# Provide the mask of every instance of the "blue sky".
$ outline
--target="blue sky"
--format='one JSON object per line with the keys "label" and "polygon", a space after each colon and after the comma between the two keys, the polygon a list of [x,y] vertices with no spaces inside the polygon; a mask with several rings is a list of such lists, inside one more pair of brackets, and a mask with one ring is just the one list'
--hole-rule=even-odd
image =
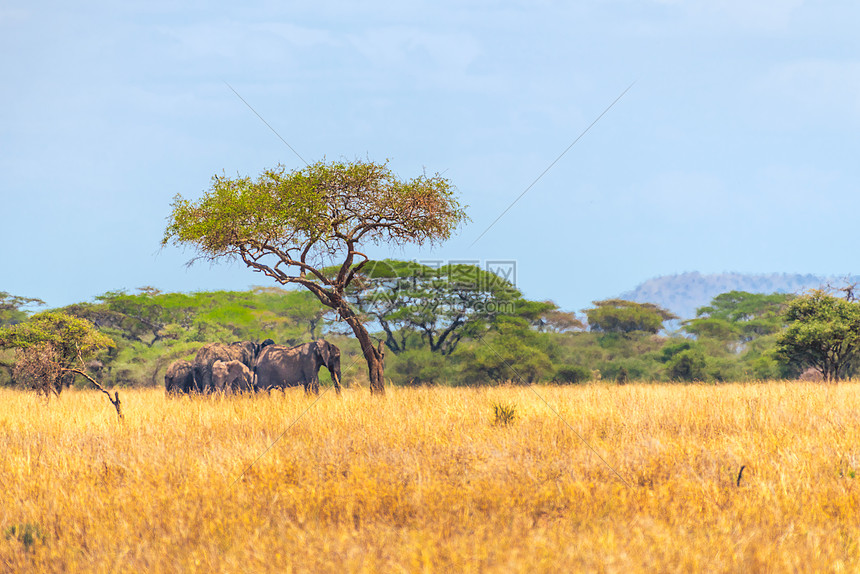
{"label": "blue sky", "polygon": [[[517,283],[530,299],[551,299],[570,311],[629,289],[653,276],[688,271],[795,272],[843,275],[860,271],[855,262],[860,148],[860,4],[846,1],[643,0],[491,2],[124,2],[55,3],[8,0],[0,7],[0,198],[0,291],[44,299],[51,307],[88,300],[106,291],[151,285],[166,291],[242,289],[270,281],[238,264],[184,266],[194,253],[159,246],[173,196],[198,197],[215,173],[253,175],[278,163],[300,168],[301,162],[226,85],[232,86],[304,159],[387,159],[401,177],[440,171],[455,184],[472,220],[455,238],[434,251],[375,249],[372,256],[427,260],[517,261]],[[477,243],[472,242],[634,81],[631,90]]]}

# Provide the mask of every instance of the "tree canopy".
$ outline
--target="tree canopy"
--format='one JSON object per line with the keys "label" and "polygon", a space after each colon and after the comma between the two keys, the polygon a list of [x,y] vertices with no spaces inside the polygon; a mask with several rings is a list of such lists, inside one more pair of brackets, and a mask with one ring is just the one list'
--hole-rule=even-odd
{"label": "tree canopy", "polygon": [[4,291],[0,291],[0,327],[8,325],[13,325],[24,321],[28,315],[26,307],[33,306],[41,306],[45,303],[39,299],[12,295]]}
{"label": "tree canopy", "polygon": [[[446,240],[466,218],[450,182],[439,175],[424,175],[408,180],[398,179],[385,162],[357,161],[321,162],[291,171],[282,166],[264,171],[258,178],[215,176],[208,192],[196,202],[175,196],[162,243],[192,246],[203,259],[239,258],[249,267],[283,284],[298,284],[308,289],[349,324],[359,341],[368,364],[371,392],[384,392],[382,350],[375,348],[366,329],[345,298],[345,291],[369,258],[360,250],[368,244],[433,244]],[[340,269],[333,275],[326,275],[322,270],[336,261]]]}
{"label": "tree canopy", "polygon": [[668,320],[679,319],[676,315],[654,304],[648,303],[640,303],[617,299],[594,301],[595,307],[585,310],[589,326],[592,331],[605,333],[629,334],[637,331],[655,334],[663,328],[663,323]]}
{"label": "tree canopy", "polygon": [[450,263],[435,267],[415,262],[386,259],[367,262],[347,291],[348,302],[355,308],[379,324],[385,333],[387,347],[396,354],[403,353],[415,338],[429,346],[430,351],[446,355],[454,351],[461,339],[484,331],[499,314],[513,314],[527,303],[521,298],[521,294],[511,283],[497,275],[476,265]]}
{"label": "tree canopy", "polygon": [[821,290],[815,290],[791,301],[788,305],[785,316],[789,323],[788,328],[778,337],[776,351],[784,360],[802,367],[811,367],[821,373],[825,380],[839,380],[847,374],[860,352],[860,303],[833,296]]}
{"label": "tree canopy", "polygon": [[[418,262],[386,259],[367,263],[347,291],[350,304],[382,329],[385,334],[387,347],[396,355],[425,346],[432,354],[449,355],[455,351],[461,341],[478,338],[497,328],[504,318],[518,318],[539,332],[562,333],[585,328],[575,314],[562,311],[552,301],[528,301],[511,282],[492,271],[470,263],[449,263],[429,266]],[[416,380],[429,378],[423,375]],[[336,272],[336,268],[326,272]]]}
{"label": "tree canopy", "polygon": [[775,293],[771,294],[751,293],[739,291],[732,291],[715,296],[710,305],[697,309],[697,318],[685,322],[684,330],[697,336],[714,338],[733,342],[746,343],[758,337],[777,333],[784,327],[785,321],[783,315],[786,304],[795,296],[788,294]]}
{"label": "tree canopy", "polygon": [[31,317],[28,321],[0,329],[0,347],[14,348],[18,351],[15,374],[16,379],[46,394],[53,392],[59,394],[64,384],[69,382],[68,373],[85,369],[85,361],[100,349],[115,345],[111,339],[98,331],[93,324],[87,320],[56,312],[44,312]]}

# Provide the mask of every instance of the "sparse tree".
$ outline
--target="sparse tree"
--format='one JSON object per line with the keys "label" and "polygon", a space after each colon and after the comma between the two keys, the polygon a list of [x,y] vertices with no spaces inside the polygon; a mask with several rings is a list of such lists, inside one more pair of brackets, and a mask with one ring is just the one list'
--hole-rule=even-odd
{"label": "sparse tree", "polygon": [[841,285],[828,282],[823,289],[826,292],[833,294],[839,293],[846,301],[853,302],[857,302],[858,300],[856,293],[860,284],[847,276],[841,279]]}
{"label": "sparse tree", "polygon": [[[346,290],[369,259],[361,250],[369,244],[433,244],[447,239],[466,216],[455,197],[455,190],[449,181],[438,175],[402,180],[396,177],[387,164],[368,161],[319,162],[289,172],[282,166],[264,171],[258,178],[215,176],[207,192],[197,202],[175,196],[162,244],[191,245],[200,258],[212,261],[238,258],[253,270],[264,274],[281,284],[298,284],[309,290],[349,325],[359,342],[368,366],[371,392],[382,394],[384,390],[382,343],[376,348],[366,328],[347,300]],[[340,270],[333,276],[323,274],[323,269],[336,261]]]}

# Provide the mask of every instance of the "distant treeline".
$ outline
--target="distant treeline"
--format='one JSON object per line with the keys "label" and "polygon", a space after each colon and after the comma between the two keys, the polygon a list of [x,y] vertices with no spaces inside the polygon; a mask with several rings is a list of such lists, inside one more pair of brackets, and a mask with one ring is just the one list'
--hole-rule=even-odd
{"label": "distant treeline", "polygon": [[[784,308],[793,295],[732,292],[719,295],[676,332],[666,334],[664,324],[678,317],[656,305],[615,299],[596,302],[581,315],[561,310],[551,302],[529,301],[507,281],[471,268],[431,272],[406,262],[386,261],[374,272],[369,272],[352,294],[354,308],[361,311],[375,330],[377,339],[386,342],[386,377],[395,385],[469,385],[543,382],[576,383],[594,379],[617,381],[718,381],[789,378],[799,376],[801,367],[780,359],[776,352],[777,338],[786,325]],[[345,334],[342,323],[309,292],[264,287],[242,292],[163,293],[150,287],[133,292],[108,292],[91,302],[69,306],[59,310],[90,321],[116,345],[100,352],[88,367],[100,381],[119,386],[152,386],[162,384],[166,367],[176,359],[193,357],[199,347],[208,342],[270,339],[289,346],[324,337],[342,348],[343,379],[346,384],[367,384],[367,375],[356,340]],[[38,301],[0,293],[0,327],[25,320]],[[0,351],[0,384],[10,384],[14,352]],[[480,281],[463,283],[464,271]]]}

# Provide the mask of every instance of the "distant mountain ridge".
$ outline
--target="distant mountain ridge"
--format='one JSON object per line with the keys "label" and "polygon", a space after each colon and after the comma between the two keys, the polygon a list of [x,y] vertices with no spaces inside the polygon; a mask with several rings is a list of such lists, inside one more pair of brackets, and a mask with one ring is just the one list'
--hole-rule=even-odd
{"label": "distant mountain ridge", "polygon": [[797,293],[829,285],[836,287],[849,283],[860,282],[860,276],[824,276],[809,274],[795,274],[781,273],[759,274],[726,273],[714,274],[702,274],[697,271],[679,274],[662,276],[647,280],[631,290],[620,294],[619,298],[643,303],[647,302],[654,303],[671,311],[683,319],[690,319],[696,317],[696,309],[708,305],[716,295],[734,290],[755,293]]}

